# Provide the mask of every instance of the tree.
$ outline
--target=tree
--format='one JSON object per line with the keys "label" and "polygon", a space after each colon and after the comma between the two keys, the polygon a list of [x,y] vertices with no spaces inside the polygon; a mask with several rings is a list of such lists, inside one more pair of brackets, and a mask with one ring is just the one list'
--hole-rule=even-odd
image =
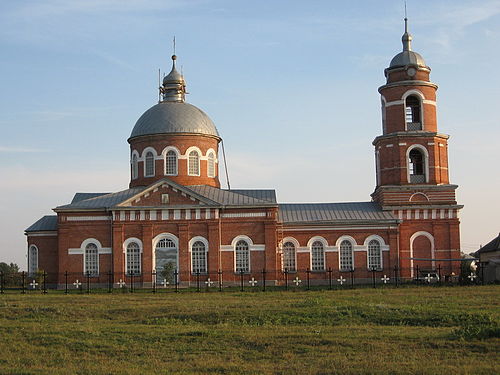
{"label": "tree", "polygon": [[169,284],[172,284],[175,280],[175,276],[174,274],[175,270],[175,266],[174,262],[167,262],[163,267],[163,268],[160,273],[161,277],[165,279]]}
{"label": "tree", "polygon": [[0,262],[0,272],[3,273],[3,278],[5,287],[6,286],[20,286],[21,282],[21,276],[19,271],[19,267],[17,264],[13,263],[8,264],[4,262]]}

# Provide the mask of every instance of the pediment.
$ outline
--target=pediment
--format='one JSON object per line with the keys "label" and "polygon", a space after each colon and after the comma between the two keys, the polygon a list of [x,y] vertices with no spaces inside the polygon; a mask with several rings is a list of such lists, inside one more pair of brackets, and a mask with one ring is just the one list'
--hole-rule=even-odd
{"label": "pediment", "polygon": [[192,191],[191,190],[168,179],[163,179],[153,184],[142,191],[117,205],[116,207],[153,207],[192,206],[218,206],[217,203]]}

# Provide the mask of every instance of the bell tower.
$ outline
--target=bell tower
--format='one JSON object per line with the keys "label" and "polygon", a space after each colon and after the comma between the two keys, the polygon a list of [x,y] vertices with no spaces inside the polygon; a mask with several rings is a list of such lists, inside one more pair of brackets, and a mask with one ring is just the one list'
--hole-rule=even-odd
{"label": "bell tower", "polygon": [[458,213],[463,206],[457,205],[455,191],[458,186],[450,184],[448,164],[448,142],[449,136],[438,132],[436,104],[437,85],[430,81],[430,70],[422,56],[411,49],[412,37],[408,30],[408,23],[405,17],[405,31],[402,38],[403,50],[394,57],[385,71],[386,83],[377,90],[381,93],[382,116],[382,134],[374,139],[376,166],[376,188],[371,197],[385,209],[392,211],[402,222],[400,229],[400,247],[397,262],[407,277],[415,276],[416,265],[423,271],[430,271],[439,268],[446,273],[457,272],[459,264],[445,259],[460,259],[460,246]]}

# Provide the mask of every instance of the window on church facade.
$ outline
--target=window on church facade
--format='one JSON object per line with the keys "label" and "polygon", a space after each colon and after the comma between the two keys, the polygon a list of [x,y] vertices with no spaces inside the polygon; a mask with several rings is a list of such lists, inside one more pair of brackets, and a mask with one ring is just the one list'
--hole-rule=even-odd
{"label": "window on church facade", "polygon": [[137,179],[138,177],[138,158],[136,154],[135,153],[132,157],[132,179]]}
{"label": "window on church facade", "polygon": [[151,152],[147,152],[145,158],[145,175],[146,177],[150,177],[154,176],[155,172],[155,167],[154,154]]}
{"label": "window on church facade", "polygon": [[215,177],[215,157],[213,152],[210,152],[208,156],[207,163],[208,161],[208,177]]}
{"label": "window on church facade", "polygon": [[422,152],[414,147],[409,153],[408,167],[409,169],[410,183],[422,183],[426,181],[425,176],[424,156]]}
{"label": "window on church facade", "polygon": [[236,243],[235,250],[235,270],[237,273],[244,272],[246,273],[250,271],[250,255],[249,246],[247,242],[243,240],[241,240]]}
{"label": "window on church facade", "polygon": [[127,245],[126,254],[126,271],[127,275],[139,275],[141,272],[141,259],[140,246],[136,242],[132,242]]}
{"label": "window on church facade", "polygon": [[178,161],[177,154],[175,151],[171,150],[166,153],[165,160],[165,175],[168,175],[173,176],[177,175],[178,165]]}
{"label": "window on church facade", "polygon": [[283,268],[284,270],[293,271],[291,272],[296,271],[296,250],[295,245],[291,242],[286,242],[283,246]]}
{"label": "window on church facade", "polygon": [[99,258],[97,245],[93,243],[86,244],[84,256],[85,257],[84,262],[84,273],[90,276],[98,276],[99,270]]}
{"label": "window on church facade", "polygon": [[199,156],[198,152],[193,150],[189,153],[188,160],[188,174],[194,176],[199,176],[200,174]]}
{"label": "window on church facade", "polygon": [[28,273],[31,275],[35,274],[38,269],[38,249],[35,245],[31,245],[29,248],[28,253],[28,258],[29,256],[28,263]]}
{"label": "window on church facade", "polygon": [[316,241],[312,244],[311,249],[311,269],[314,271],[320,271],[325,269],[324,248],[323,243],[319,241]]}
{"label": "window on church facade", "polygon": [[340,245],[340,271],[349,271],[354,268],[353,267],[353,248],[351,242],[347,240],[343,240]]}
{"label": "window on church facade", "polygon": [[192,258],[192,272],[196,274],[197,273],[206,273],[207,271],[206,247],[204,243],[200,241],[196,241],[192,246],[191,252]]}
{"label": "window on church facade", "polygon": [[418,130],[422,130],[421,117],[421,110],[420,106],[421,106],[419,98],[413,95],[411,95],[406,98],[405,107],[405,115],[407,130],[412,131]]}
{"label": "window on church facade", "polygon": [[373,269],[380,270],[382,269],[382,256],[381,247],[379,241],[375,240],[371,240],[368,245],[368,269],[371,270]]}

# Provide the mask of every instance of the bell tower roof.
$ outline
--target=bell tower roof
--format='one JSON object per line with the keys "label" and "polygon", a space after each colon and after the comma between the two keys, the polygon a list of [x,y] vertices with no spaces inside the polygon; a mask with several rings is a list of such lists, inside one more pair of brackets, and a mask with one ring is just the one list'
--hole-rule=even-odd
{"label": "bell tower roof", "polygon": [[398,54],[391,60],[390,64],[389,69],[401,67],[404,67],[408,65],[414,65],[428,68],[422,56],[416,52],[412,51],[411,43],[413,39],[411,34],[408,31],[408,20],[405,16],[405,31],[402,37],[403,51]]}

